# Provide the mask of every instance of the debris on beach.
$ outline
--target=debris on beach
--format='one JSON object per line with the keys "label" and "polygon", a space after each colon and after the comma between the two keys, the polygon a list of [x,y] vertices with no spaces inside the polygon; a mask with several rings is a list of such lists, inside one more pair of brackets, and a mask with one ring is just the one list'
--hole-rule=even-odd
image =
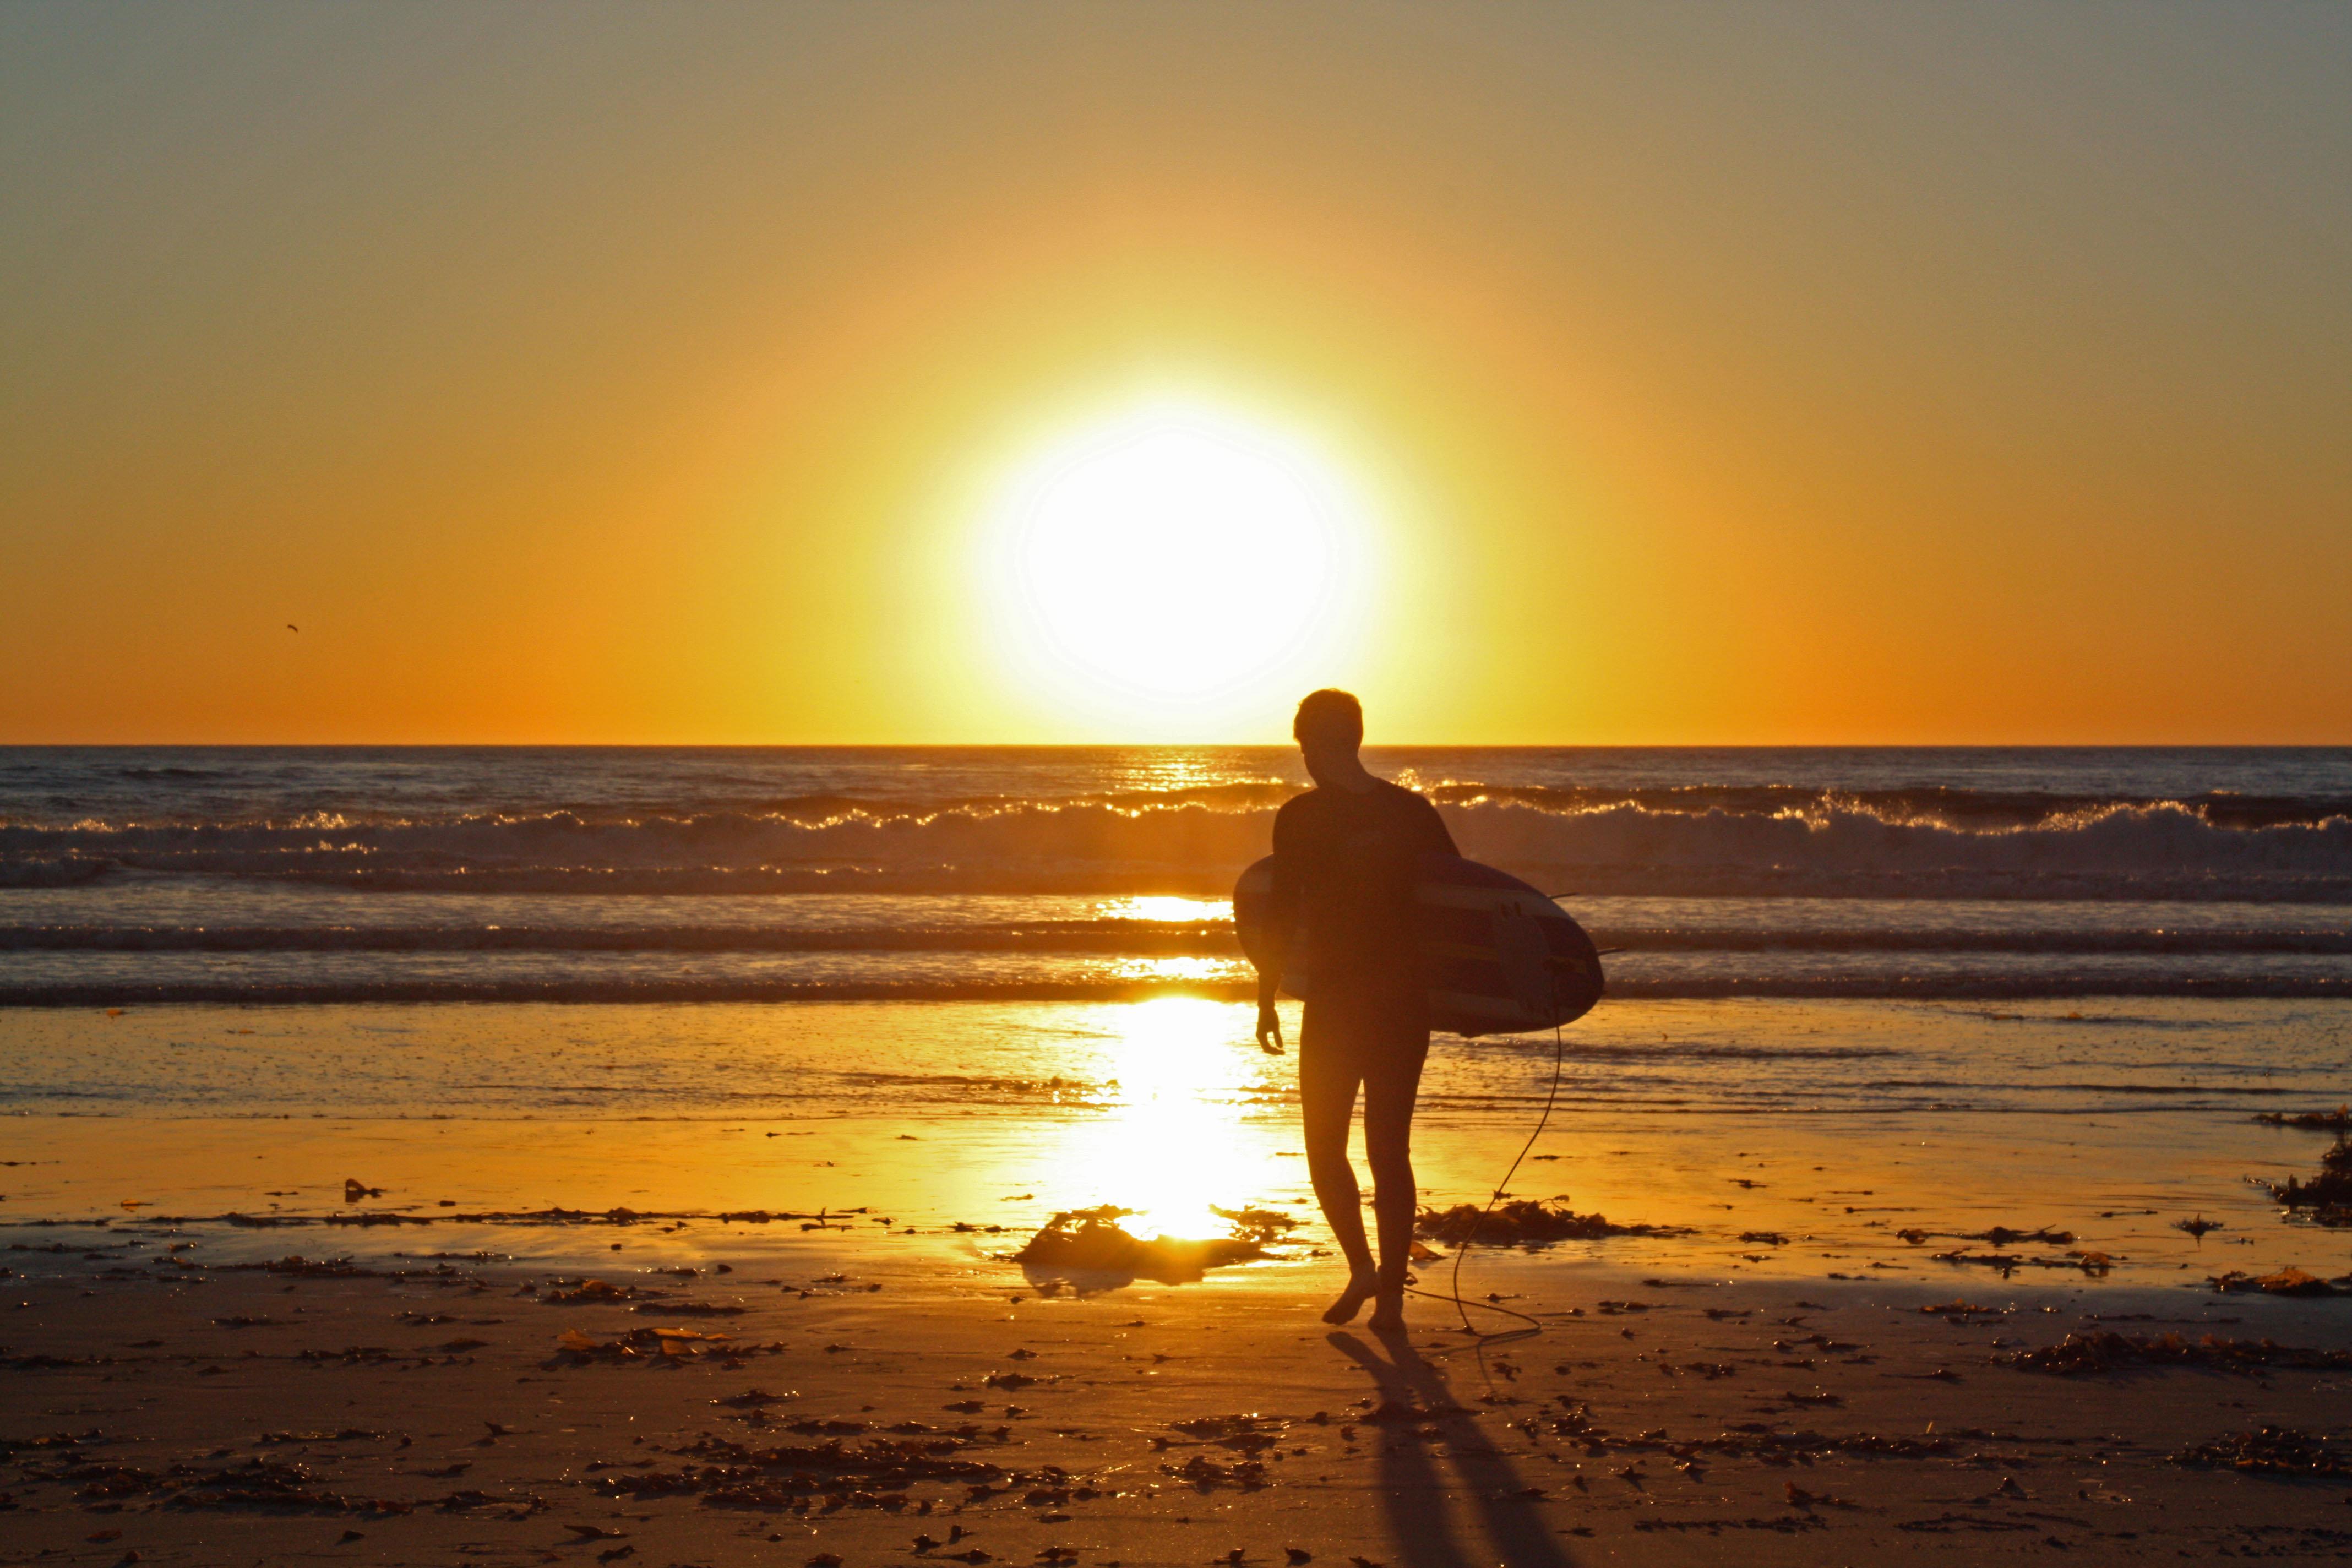
{"label": "debris on beach", "polygon": [[1757,1459],[1768,1464],[1802,1463],[1839,1456],[1873,1458],[1941,1458],[1954,1454],[1958,1441],[2014,1440],[1999,1434],[1970,1427],[1915,1436],[1864,1433],[1828,1435],[1807,1429],[1790,1431],[1759,1422],[1732,1424],[1715,1436],[1676,1438],[1659,1428],[1631,1435],[1613,1432],[1594,1421],[1590,1405],[1580,1402],[1559,1415],[1536,1415],[1509,1424],[1530,1437],[1559,1436],[1581,1445],[1588,1458],[1616,1453],[1657,1453],[1685,1460],[1703,1456]]}
{"label": "debris on beach", "polygon": [[543,1305],[572,1305],[593,1303],[614,1303],[635,1300],[656,1294],[634,1286],[615,1285],[601,1279],[590,1278],[577,1280],[555,1280],[553,1289],[540,1298]]}
{"label": "debris on beach", "polygon": [[1137,1211],[1107,1205],[1093,1208],[1055,1213],[1012,1258],[1033,1272],[1061,1270],[1129,1279],[1139,1278],[1164,1284],[1197,1283],[1208,1269],[1264,1258],[1269,1243],[1297,1222],[1286,1215],[1258,1210],[1217,1211],[1234,1226],[1233,1234],[1220,1238],[1192,1239],[1160,1237],[1147,1240],[1134,1237],[1117,1222]]}
{"label": "debris on beach", "polygon": [[2352,1141],[2340,1140],[2321,1156],[2321,1172],[2307,1182],[2291,1176],[2283,1184],[2263,1183],[2274,1199],[2294,1215],[2328,1227],[2352,1226]]}
{"label": "debris on beach", "polygon": [[1995,1358],[1997,1363],[2063,1377],[2147,1367],[2188,1366],[2245,1373],[2272,1368],[2325,1369],[2352,1367],[2352,1352],[2317,1350],[2277,1344],[2270,1340],[2246,1341],[2209,1334],[2191,1341],[2178,1333],[2134,1335],[2109,1331],[2071,1331],[2058,1344]]}
{"label": "debris on beach", "polygon": [[1211,1205],[1210,1212],[1232,1225],[1237,1234],[1262,1235],[1265,1239],[1271,1240],[1297,1226],[1300,1221],[1282,1211],[1253,1207],[1227,1209]]}
{"label": "debris on beach", "polygon": [[[425,1215],[383,1212],[305,1214],[276,1212],[259,1215],[234,1211],[215,1215],[146,1215],[143,1223],[184,1227],[215,1225],[242,1228],[288,1228],[311,1226],[600,1226],[626,1227],[660,1223],[672,1231],[697,1221],[735,1226],[798,1223],[803,1230],[849,1229],[849,1216],[866,1216],[866,1208],[814,1212],[755,1210],[646,1212],[618,1206],[604,1211],[587,1211],[555,1206],[528,1211],[499,1210]],[[345,1205],[383,1194],[383,1191],[346,1181]],[[452,1200],[439,1200],[436,1207],[454,1208]],[[268,1196],[291,1195],[273,1191]],[[876,1217],[867,1223],[886,1223]]]}
{"label": "debris on beach", "polygon": [[251,1510],[281,1513],[353,1514],[378,1517],[408,1513],[421,1504],[326,1490],[317,1471],[299,1462],[253,1458],[239,1463],[221,1465],[177,1463],[157,1469],[101,1462],[75,1453],[51,1462],[17,1460],[27,1479],[77,1487],[84,1501],[115,1509],[132,1498],[160,1499],[162,1507],[174,1510]]}
{"label": "debris on beach", "polygon": [[2320,1479],[2352,1476],[2352,1461],[2320,1439],[2292,1427],[2264,1426],[2251,1431],[2235,1434],[2169,1456],[2173,1463],[2190,1467],[2229,1468],[2242,1472],[2291,1478]]}
{"label": "debris on beach", "polygon": [[2310,1112],[2290,1115],[2275,1112],[2256,1113],[2252,1120],[2262,1124],[2306,1130],[2332,1131],[2341,1135],[2352,1133],[2352,1104],[2343,1104],[2332,1111]]}
{"label": "debris on beach", "polygon": [[814,1444],[757,1447],[706,1435],[672,1451],[691,1461],[674,1472],[653,1471],[606,1477],[596,1482],[596,1489],[607,1497],[698,1496],[707,1507],[803,1510],[838,1496],[851,1507],[901,1510],[909,1504],[906,1488],[922,1482],[947,1482],[990,1489],[1011,1478],[1002,1467],[962,1456],[978,1436],[941,1433],[906,1437],[870,1437],[855,1444],[837,1439]]}
{"label": "debris on beach", "polygon": [[2071,1247],[2077,1238],[2073,1232],[2043,1226],[2029,1231],[1997,1226],[1982,1231],[1969,1233],[1932,1231],[1918,1227],[1906,1227],[1894,1234],[1915,1247],[1932,1239],[1982,1242],[1998,1248],[2026,1243],[2063,1247]]}
{"label": "debris on beach", "polygon": [[2352,1295],[2352,1275],[2327,1281],[2301,1268],[2290,1266],[2272,1275],[2257,1276],[2237,1270],[2209,1278],[2209,1282],[2218,1293],[2260,1292],[2297,1297],[2329,1297]]}
{"label": "debris on beach", "polygon": [[564,1330],[556,1339],[560,1364],[584,1365],[589,1363],[673,1361],[709,1355],[732,1362],[748,1355],[779,1353],[785,1348],[781,1342],[751,1344],[738,1342],[727,1334],[673,1328],[635,1328],[604,1342],[576,1328]]}
{"label": "debris on beach", "polygon": [[1229,1487],[1244,1491],[1255,1490],[1266,1484],[1265,1464],[1254,1459],[1243,1459],[1231,1464],[1223,1464],[1196,1453],[1181,1466],[1164,1464],[1160,1467],[1162,1472],[1189,1483],[1199,1492],[1207,1494],[1221,1487]]}
{"label": "debris on beach", "polygon": [[1932,1255],[1934,1260],[1958,1266],[1984,1266],[1996,1269],[2005,1278],[2024,1268],[2078,1269],[2090,1274],[2102,1274],[2111,1268],[2114,1259],[2106,1253],[2073,1250],[2060,1257],[2033,1257],[2004,1253],[1977,1253],[1964,1247]]}
{"label": "debris on beach", "polygon": [[1694,1234],[1690,1227],[1645,1224],[1616,1225],[1599,1214],[1578,1215],[1565,1205],[1554,1208],[1534,1200],[1516,1200],[1487,1210],[1466,1203],[1444,1210],[1423,1209],[1416,1215],[1415,1232],[1423,1237],[1455,1245],[1475,1241],[1475,1245],[1536,1247],[1560,1241],[1596,1239],[1615,1236],[1675,1237]]}
{"label": "debris on beach", "polygon": [[1168,1426],[1195,1441],[1223,1447],[1248,1455],[1278,1446],[1288,1421],[1253,1413],[1215,1416],[1207,1416],[1170,1422]]}

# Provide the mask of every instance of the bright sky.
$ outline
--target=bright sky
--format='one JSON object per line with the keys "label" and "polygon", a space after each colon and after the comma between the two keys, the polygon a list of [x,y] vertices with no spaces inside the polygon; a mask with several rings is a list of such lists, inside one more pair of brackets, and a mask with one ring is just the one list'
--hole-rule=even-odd
{"label": "bright sky", "polygon": [[1439,742],[2352,742],[2352,9],[2336,4],[1786,5],[15,5],[0,19],[0,742],[954,742],[1282,738],[1297,694],[1329,681],[1364,694],[1377,741]]}

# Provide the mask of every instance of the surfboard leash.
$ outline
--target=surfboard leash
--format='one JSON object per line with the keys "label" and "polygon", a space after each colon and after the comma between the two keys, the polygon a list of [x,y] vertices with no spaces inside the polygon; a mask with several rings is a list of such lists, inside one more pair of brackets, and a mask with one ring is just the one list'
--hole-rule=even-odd
{"label": "surfboard leash", "polygon": [[[1554,1109],[1564,1071],[1564,1027],[1556,1021],[1553,1069],[1545,1104],[1536,1125],[1493,1190],[1486,1208],[1482,1209],[1455,1251],[1450,1273],[1450,1300],[1461,1321],[1462,1331],[1484,1342],[1528,1337],[1543,1332],[1543,1325],[1533,1316],[1490,1302],[1465,1300],[1460,1291],[1460,1277],[1464,1262],[1485,1220],[1507,1192],[1508,1184],[1547,1127]],[[1466,1314],[1471,1307],[1518,1320],[1526,1328],[1484,1331],[1475,1329]],[[1408,1293],[1440,1300],[1449,1300],[1447,1296],[1408,1286]]]}

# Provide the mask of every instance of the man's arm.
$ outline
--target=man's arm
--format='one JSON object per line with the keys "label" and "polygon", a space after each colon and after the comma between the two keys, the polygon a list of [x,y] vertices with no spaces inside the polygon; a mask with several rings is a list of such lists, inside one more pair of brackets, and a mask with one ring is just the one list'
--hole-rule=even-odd
{"label": "man's arm", "polygon": [[1297,927],[1299,901],[1295,819],[1286,806],[1277,814],[1273,834],[1274,860],[1266,924],[1262,948],[1266,958],[1257,973],[1257,1016],[1255,1031],[1258,1046],[1269,1055],[1283,1052],[1282,1030],[1275,1002]]}
{"label": "man's arm", "polygon": [[1460,853],[1441,814],[1433,804],[1415,792],[1412,796],[1420,805],[1423,821],[1424,852],[1446,854],[1459,857]]}

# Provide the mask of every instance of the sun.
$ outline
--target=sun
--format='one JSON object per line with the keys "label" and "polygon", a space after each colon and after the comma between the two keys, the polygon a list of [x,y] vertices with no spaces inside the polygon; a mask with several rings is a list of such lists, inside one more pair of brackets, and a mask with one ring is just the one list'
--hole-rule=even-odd
{"label": "sun", "polygon": [[1309,684],[1339,678],[1363,622],[1370,540],[1362,508],[1337,471],[1308,442],[1228,412],[1188,405],[1155,405],[1125,413],[1059,439],[1018,468],[1004,487],[984,544],[993,616],[1020,678],[1039,697],[1102,728],[1139,739],[1262,727],[1267,707],[1283,708]]}

